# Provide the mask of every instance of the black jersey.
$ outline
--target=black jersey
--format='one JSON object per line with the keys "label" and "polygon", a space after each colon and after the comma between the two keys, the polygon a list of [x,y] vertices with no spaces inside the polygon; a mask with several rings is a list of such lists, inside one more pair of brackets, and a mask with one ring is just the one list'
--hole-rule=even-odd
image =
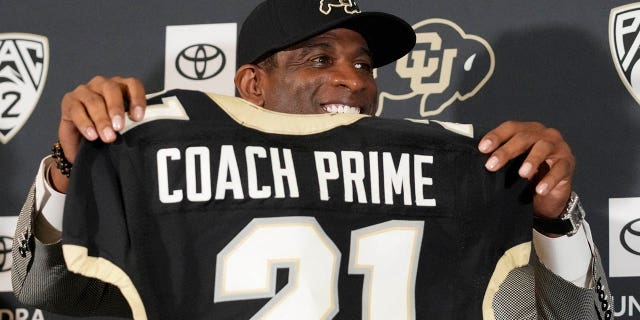
{"label": "black jersey", "polygon": [[267,111],[240,99],[176,89],[150,99],[144,122],[127,125],[113,144],[84,143],[77,156],[65,209],[63,251],[70,270],[117,285],[130,305],[135,319],[477,319],[492,305],[485,300],[514,265],[497,263],[508,250],[531,240],[531,195],[527,181],[518,178],[516,165],[492,174],[484,169],[486,158],[476,150],[477,141],[446,129],[442,125],[341,114],[293,115]]}

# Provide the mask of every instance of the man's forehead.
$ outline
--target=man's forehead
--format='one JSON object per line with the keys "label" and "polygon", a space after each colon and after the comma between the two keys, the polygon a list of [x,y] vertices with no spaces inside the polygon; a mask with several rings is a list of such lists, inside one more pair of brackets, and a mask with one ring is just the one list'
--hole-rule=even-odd
{"label": "man's forehead", "polygon": [[330,49],[331,48],[335,48],[337,42],[342,41],[358,46],[360,50],[369,55],[371,55],[368,45],[363,36],[359,33],[350,29],[342,28],[334,28],[336,29],[331,29],[322,33],[300,42],[284,50],[293,50],[301,48],[317,47]]}

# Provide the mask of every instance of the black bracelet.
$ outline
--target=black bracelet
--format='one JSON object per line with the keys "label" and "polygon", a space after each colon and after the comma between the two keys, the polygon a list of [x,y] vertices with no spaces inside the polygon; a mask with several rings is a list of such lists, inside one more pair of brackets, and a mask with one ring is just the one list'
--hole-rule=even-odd
{"label": "black bracelet", "polygon": [[71,169],[74,166],[69,162],[65,156],[60,142],[55,142],[51,150],[53,159],[55,160],[56,168],[60,170],[63,175],[70,177]]}

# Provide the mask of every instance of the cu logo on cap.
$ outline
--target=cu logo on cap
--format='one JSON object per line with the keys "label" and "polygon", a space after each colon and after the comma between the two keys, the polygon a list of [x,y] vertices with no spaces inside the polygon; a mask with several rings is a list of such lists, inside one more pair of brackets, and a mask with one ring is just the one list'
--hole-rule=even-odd
{"label": "cu logo on cap", "polygon": [[176,59],[175,64],[177,71],[185,78],[193,80],[204,80],[212,78],[219,74],[224,68],[226,64],[226,58],[222,50],[215,46],[208,44],[196,44],[186,48],[179,53]]}
{"label": "cu logo on cap", "polygon": [[0,272],[5,272],[10,270],[11,266],[9,262],[9,258],[11,254],[12,246],[13,242],[13,238],[5,236],[0,236]]}
{"label": "cu logo on cap", "polygon": [[[620,237],[621,245],[629,252],[636,255],[640,255],[640,217],[626,224],[622,229],[620,233]],[[636,224],[634,229],[634,224]]]}
{"label": "cu logo on cap", "polygon": [[342,7],[347,14],[354,14],[361,13],[361,11],[354,0],[320,0],[320,10],[323,14],[328,15],[331,11],[333,7],[338,8]]}

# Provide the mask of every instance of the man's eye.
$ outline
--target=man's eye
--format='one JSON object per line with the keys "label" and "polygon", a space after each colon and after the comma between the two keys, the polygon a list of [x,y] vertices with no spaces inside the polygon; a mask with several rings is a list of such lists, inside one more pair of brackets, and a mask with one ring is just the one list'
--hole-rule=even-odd
{"label": "man's eye", "polygon": [[357,69],[366,71],[371,72],[372,72],[373,68],[371,64],[367,63],[355,63],[354,66]]}
{"label": "man's eye", "polygon": [[310,60],[313,62],[317,64],[330,64],[331,62],[331,58],[327,56],[319,56],[312,59]]}

